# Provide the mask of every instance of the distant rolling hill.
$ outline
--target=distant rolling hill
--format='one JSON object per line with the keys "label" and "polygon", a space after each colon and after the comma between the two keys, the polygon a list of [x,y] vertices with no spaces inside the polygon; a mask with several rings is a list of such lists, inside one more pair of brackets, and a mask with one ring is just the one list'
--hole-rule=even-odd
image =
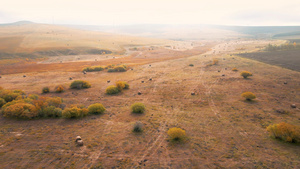
{"label": "distant rolling hill", "polygon": [[128,36],[124,35],[100,32],[81,30],[62,26],[54,25],[33,23],[27,21],[18,22],[9,24],[4,24],[0,25],[0,59],[7,59],[17,57],[39,57],[63,55],[90,54],[114,53],[119,54],[125,51],[124,47],[128,46],[143,45],[156,45],[170,43],[172,42],[168,40]]}

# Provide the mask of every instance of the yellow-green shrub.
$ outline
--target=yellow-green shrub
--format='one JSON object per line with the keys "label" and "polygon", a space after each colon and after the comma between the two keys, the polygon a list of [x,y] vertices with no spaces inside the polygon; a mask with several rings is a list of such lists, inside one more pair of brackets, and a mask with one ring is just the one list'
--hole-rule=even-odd
{"label": "yellow-green shrub", "polygon": [[0,109],[5,103],[6,105],[6,101],[2,98],[0,98]]}
{"label": "yellow-green shrub", "polygon": [[237,68],[233,68],[232,71],[238,71],[238,69]]}
{"label": "yellow-green shrub", "polygon": [[60,93],[64,92],[64,87],[61,85],[57,86],[55,89],[56,93]]}
{"label": "yellow-green shrub", "polygon": [[178,141],[178,140],[182,140],[184,139],[186,134],[185,132],[186,131],[180,128],[174,127],[175,128],[170,128],[167,133],[168,133],[169,137],[173,140]]}
{"label": "yellow-green shrub", "polygon": [[144,113],[145,111],[145,105],[142,103],[135,103],[131,105],[131,109],[132,113]]}
{"label": "yellow-green shrub", "polygon": [[49,87],[43,87],[42,92],[43,93],[49,93],[50,91]]}
{"label": "yellow-green shrub", "polygon": [[82,80],[76,80],[72,82],[70,86],[71,89],[75,89],[90,88],[91,86],[91,84],[89,82]]}
{"label": "yellow-green shrub", "polygon": [[62,115],[62,109],[58,108],[54,106],[47,106],[49,107],[42,108],[39,112],[41,117],[61,117]]}
{"label": "yellow-green shrub", "polygon": [[10,102],[14,100],[19,96],[22,94],[18,93],[18,91],[15,92],[10,90],[2,89],[4,90],[0,90],[0,98],[3,98],[6,102]]}
{"label": "yellow-green shrub", "polygon": [[241,96],[245,98],[246,100],[250,101],[256,98],[256,96],[251,92],[244,92],[244,94],[243,92]]}
{"label": "yellow-green shrub", "polygon": [[247,71],[242,71],[240,75],[244,77],[242,78],[249,78],[247,77],[252,76],[252,73]]}
{"label": "yellow-green shrub", "polygon": [[88,110],[89,114],[100,114],[104,112],[105,111],[105,107],[101,104],[100,103],[96,103],[91,105],[88,107]]}
{"label": "yellow-green shrub", "polygon": [[39,116],[39,114],[35,106],[31,104],[27,103],[18,103],[11,105],[6,107],[6,108],[2,110],[2,113],[4,117],[20,118],[27,119],[31,119]]}
{"label": "yellow-green shrub", "polygon": [[62,116],[65,118],[78,118],[83,117],[87,115],[88,115],[88,109],[84,108],[79,108],[75,106],[74,107],[68,108],[67,107],[64,111],[63,109]]}
{"label": "yellow-green shrub", "polygon": [[111,95],[116,94],[120,92],[119,90],[116,86],[112,85],[107,87],[105,92],[107,92],[105,93]]}
{"label": "yellow-green shrub", "polygon": [[105,69],[101,66],[93,66],[91,67],[87,67],[83,69],[83,71],[90,72],[97,71],[101,71]]}
{"label": "yellow-green shrub", "polygon": [[297,126],[282,122],[283,123],[275,124],[271,125],[267,127],[267,130],[271,136],[277,139],[279,139],[288,142],[295,143],[299,143],[300,141],[300,127],[298,126]]}

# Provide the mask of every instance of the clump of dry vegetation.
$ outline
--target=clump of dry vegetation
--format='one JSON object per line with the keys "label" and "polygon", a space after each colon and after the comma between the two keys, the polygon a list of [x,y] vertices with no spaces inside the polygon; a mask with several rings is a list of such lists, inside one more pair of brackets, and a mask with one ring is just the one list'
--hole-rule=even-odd
{"label": "clump of dry vegetation", "polygon": [[238,69],[237,68],[233,68],[232,71],[238,71]]}
{"label": "clump of dry vegetation", "polygon": [[109,65],[104,68],[109,70],[107,71],[109,72],[123,72],[127,71],[127,66],[125,65],[113,66],[115,65]]}
{"label": "clump of dry vegetation", "polygon": [[119,87],[114,86],[116,85],[112,85],[107,87],[105,92],[107,93],[105,94],[111,95],[116,94],[120,92],[118,88]]}
{"label": "clump of dry vegetation", "polygon": [[42,92],[43,93],[49,93],[50,91],[49,87],[43,87]]}
{"label": "clump of dry vegetation", "polygon": [[143,123],[139,121],[138,121],[134,124],[133,128],[133,132],[142,132],[143,130]]}
{"label": "clump of dry vegetation", "polygon": [[271,125],[267,127],[267,131],[269,132],[270,136],[274,137],[276,139],[282,140],[286,142],[295,143],[299,143],[300,141],[300,127],[298,126],[293,125],[283,122],[282,123],[276,124]]}
{"label": "clump of dry vegetation", "polygon": [[6,105],[6,101],[2,98],[0,98],[0,109],[5,103]]}
{"label": "clump of dry vegetation", "polygon": [[167,133],[168,133],[168,134],[171,139],[172,140],[176,141],[180,141],[184,139],[186,135],[185,130],[181,129],[182,128],[172,127],[174,128],[170,128]]}
{"label": "clump of dry vegetation", "polygon": [[88,115],[88,111],[89,113],[88,109],[79,107],[77,106],[72,106],[72,107],[64,109],[62,113],[62,117],[67,118],[80,118]]}
{"label": "clump of dry vegetation", "polygon": [[249,77],[250,76],[252,76],[252,73],[248,71],[242,71],[240,75],[244,77],[242,78],[246,78],[245,79]]}
{"label": "clump of dry vegetation", "polygon": [[19,97],[23,98],[21,97],[25,96],[25,92],[24,92],[20,90],[11,90],[3,89],[1,90],[0,91],[0,98],[4,99],[6,103],[7,102],[10,102],[18,98]]}
{"label": "clump of dry vegetation", "polygon": [[106,110],[104,106],[103,105],[99,103],[97,103],[90,105],[88,108],[89,115],[90,114],[101,114]]}
{"label": "clump of dry vegetation", "polygon": [[219,61],[218,59],[213,59],[211,63],[207,64],[207,66],[210,66],[217,65]]}
{"label": "clump of dry vegetation", "polygon": [[55,91],[56,93],[60,93],[64,92],[65,89],[64,88],[62,85],[58,85],[60,86],[55,87]]}
{"label": "clump of dry vegetation", "polygon": [[93,66],[91,67],[87,67],[82,70],[83,71],[89,72],[100,71],[104,70],[105,69],[101,66]]}
{"label": "clump of dry vegetation", "polygon": [[71,89],[75,89],[90,88],[91,86],[91,84],[89,82],[82,80],[76,80],[72,82],[70,86]]}
{"label": "clump of dry vegetation", "polygon": [[248,101],[250,101],[256,98],[255,94],[254,94],[251,92],[244,92],[244,94],[243,92],[241,96],[243,97]]}
{"label": "clump of dry vegetation", "polygon": [[141,114],[145,112],[145,105],[142,103],[135,103],[131,105],[131,109],[132,113],[136,113]]}
{"label": "clump of dry vegetation", "polygon": [[118,91],[122,91],[124,89],[129,89],[129,84],[127,82],[121,81],[117,81],[116,83],[116,87],[120,90]]}

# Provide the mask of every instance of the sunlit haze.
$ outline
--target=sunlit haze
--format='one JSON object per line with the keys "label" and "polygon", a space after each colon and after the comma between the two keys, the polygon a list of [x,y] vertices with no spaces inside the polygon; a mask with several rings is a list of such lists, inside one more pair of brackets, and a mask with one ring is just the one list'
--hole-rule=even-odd
{"label": "sunlit haze", "polygon": [[105,0],[86,0],[82,1],[66,0],[56,0],[48,1],[28,0],[24,1],[16,0],[1,0],[0,13],[0,23],[6,23],[24,20],[41,23],[58,24],[102,25],[117,25],[140,24],[207,24],[230,25],[243,25],[247,26],[266,25],[300,25],[300,0],[294,0],[288,1],[284,0],[267,1],[257,0],[246,1],[236,0],[217,0],[213,1],[193,0],[153,0],[149,1],[139,0]]}

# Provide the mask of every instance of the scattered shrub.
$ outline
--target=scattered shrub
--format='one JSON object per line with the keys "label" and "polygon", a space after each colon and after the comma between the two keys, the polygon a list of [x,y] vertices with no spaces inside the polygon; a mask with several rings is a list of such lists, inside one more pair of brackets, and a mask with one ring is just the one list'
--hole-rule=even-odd
{"label": "scattered shrub", "polygon": [[68,108],[67,107],[64,111],[63,109],[62,116],[65,118],[78,118],[83,117],[87,115],[88,115],[88,109],[84,108],[79,108],[75,106],[74,107]]}
{"label": "scattered shrub", "polygon": [[61,117],[62,115],[62,109],[58,108],[54,106],[50,106],[46,107],[40,110],[39,112],[41,117]]}
{"label": "scattered shrub", "polygon": [[211,63],[207,64],[207,66],[212,66],[218,64],[219,60],[218,62],[218,59],[213,59]]}
{"label": "scattered shrub", "polygon": [[100,103],[96,103],[91,105],[88,107],[88,110],[89,114],[100,114],[104,112],[105,111],[105,107],[101,104]]}
{"label": "scattered shrub", "polygon": [[243,92],[241,96],[245,98],[246,98],[246,100],[250,101],[256,98],[256,96],[251,92],[244,92],[244,94]]}
{"label": "scattered shrub", "polygon": [[106,94],[107,94],[111,95],[116,94],[120,92],[118,88],[116,86],[112,85],[110,87],[109,85],[106,89]]}
{"label": "scattered shrub", "polygon": [[232,71],[238,71],[238,69],[237,68],[233,68]]}
{"label": "scattered shrub", "polygon": [[17,92],[16,94],[15,92],[10,90],[7,90],[3,89],[5,90],[0,90],[0,98],[3,98],[6,102],[10,102],[14,100],[19,96],[21,95],[21,94]]}
{"label": "scattered shrub", "polygon": [[125,65],[113,66],[115,65],[109,65],[104,68],[109,70],[107,71],[109,72],[123,72],[127,71],[127,66]]}
{"label": "scattered shrub", "polygon": [[139,121],[138,121],[134,124],[133,128],[133,132],[142,132],[143,130],[143,123]]}
{"label": "scattered shrub", "polygon": [[35,94],[31,94],[27,97],[33,100],[37,100],[39,97],[39,96]]}
{"label": "scattered shrub", "polygon": [[189,66],[193,67],[194,65],[193,64],[189,64]]}
{"label": "scattered shrub", "polygon": [[123,64],[122,66],[118,66],[114,68],[117,72],[125,72],[126,70],[126,68]]}
{"label": "scattered shrub", "polygon": [[0,109],[5,103],[6,105],[6,101],[2,98],[0,98]]}
{"label": "scattered shrub", "polygon": [[37,117],[38,117],[39,114],[35,106],[31,104],[27,103],[18,103],[11,105],[6,107],[6,108],[2,110],[2,113],[4,117],[20,118],[27,119],[31,119]]}
{"label": "scattered shrub", "polygon": [[271,125],[267,127],[267,130],[271,136],[277,139],[285,141],[285,142],[298,143],[300,142],[300,128],[299,126],[295,126],[287,123],[281,122],[283,123],[275,124]]}
{"label": "scattered shrub", "polygon": [[82,70],[88,72],[100,71],[104,70],[104,68],[100,66],[93,66],[91,67],[87,67]]}
{"label": "scattered shrub", "polygon": [[75,89],[90,88],[91,87],[90,83],[86,81],[82,80],[76,80],[72,82],[70,86],[71,89]]}
{"label": "scattered shrub", "polygon": [[121,81],[117,81],[119,82],[116,82],[116,86],[120,92],[121,91],[125,88],[125,83]]}
{"label": "scattered shrub", "polygon": [[135,103],[132,105],[131,106],[132,113],[140,113],[140,114],[145,112],[145,105],[142,103]]}
{"label": "scattered shrub", "polygon": [[61,85],[60,85],[56,87],[55,90],[56,93],[60,93],[64,92],[64,87]]}
{"label": "scattered shrub", "polygon": [[45,87],[42,89],[42,93],[49,93],[50,91],[49,87]]}
{"label": "scattered shrub", "polygon": [[184,139],[186,134],[185,132],[186,131],[180,128],[174,127],[175,128],[170,128],[167,133],[168,133],[168,134],[171,139],[172,140],[177,141],[182,140]]}
{"label": "scattered shrub", "polygon": [[249,77],[250,76],[252,76],[252,73],[247,71],[242,71],[240,75],[244,77],[242,78],[246,78],[245,79]]}

